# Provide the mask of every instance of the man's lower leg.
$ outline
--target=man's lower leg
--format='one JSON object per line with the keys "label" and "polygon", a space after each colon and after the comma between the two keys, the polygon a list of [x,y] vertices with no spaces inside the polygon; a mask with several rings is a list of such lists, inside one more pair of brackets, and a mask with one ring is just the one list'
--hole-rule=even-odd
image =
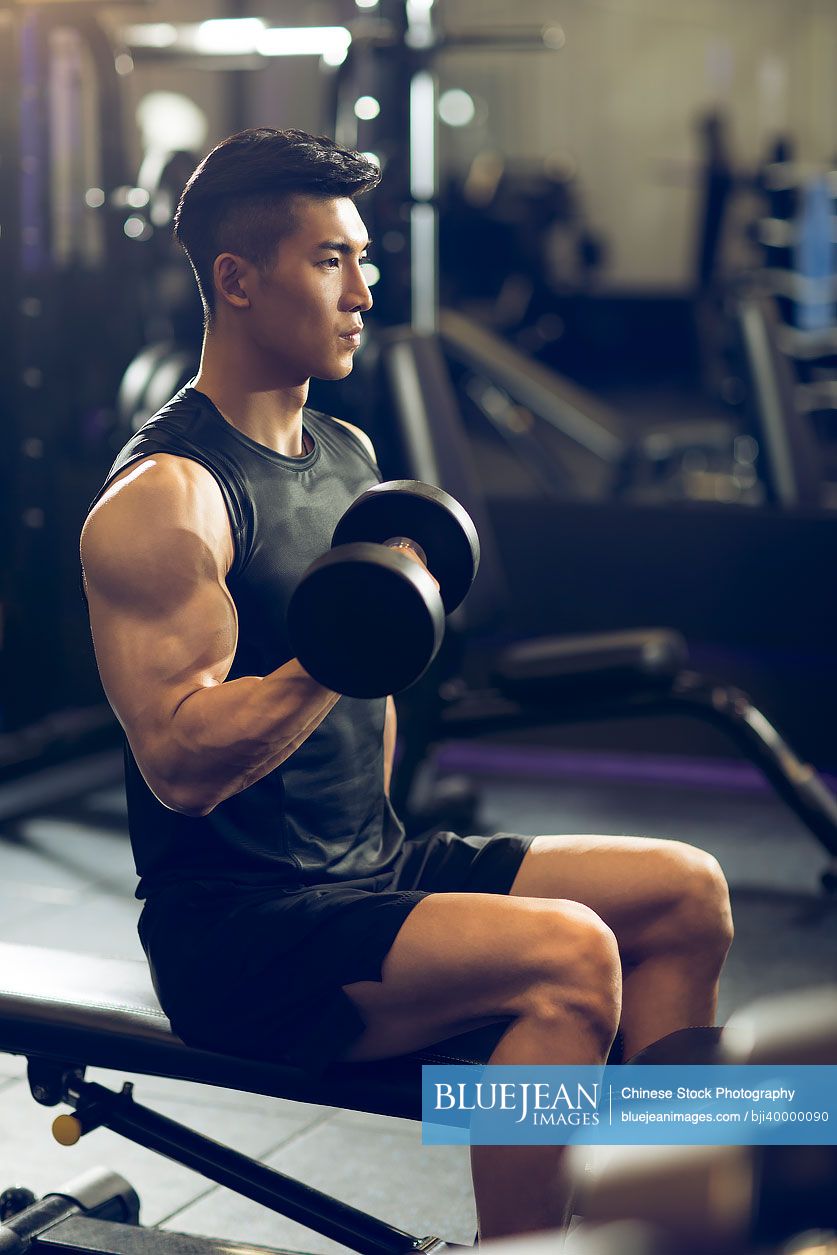
{"label": "man's lower leg", "polygon": [[[471,1163],[480,1239],[565,1228],[571,1216],[572,1190],[565,1171],[565,1146],[472,1146]],[[521,1016],[509,1028],[491,1055],[490,1064],[521,1065],[599,1064],[605,1061],[612,1040],[583,1017],[568,1014],[547,1017]]]}

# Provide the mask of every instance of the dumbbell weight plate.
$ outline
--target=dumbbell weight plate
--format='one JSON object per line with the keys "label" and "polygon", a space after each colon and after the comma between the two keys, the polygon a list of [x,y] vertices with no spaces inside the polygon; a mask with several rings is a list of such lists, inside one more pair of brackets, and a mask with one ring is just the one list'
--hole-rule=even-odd
{"label": "dumbbell weight plate", "polygon": [[401,691],[420,678],[436,654],[444,633],[444,608],[431,578],[417,562],[396,550],[369,543],[357,543],[330,550],[310,566],[292,596],[286,615],[291,647],[305,670],[324,686],[352,697],[373,698]]}
{"label": "dumbbell weight plate", "polygon": [[445,612],[449,614],[461,603],[470,588],[479,565],[480,549],[476,528],[464,508],[451,495],[436,487],[416,480],[386,481],[366,491],[350,506],[337,525],[332,541],[332,547],[358,542],[374,542],[380,544],[395,536],[406,537],[420,544],[427,557],[427,566],[439,583]]}

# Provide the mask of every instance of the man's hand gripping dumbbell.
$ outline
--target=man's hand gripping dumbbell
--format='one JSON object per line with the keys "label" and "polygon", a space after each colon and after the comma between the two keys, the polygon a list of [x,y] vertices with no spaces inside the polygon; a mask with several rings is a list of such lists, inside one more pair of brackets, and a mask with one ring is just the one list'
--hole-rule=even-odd
{"label": "man's hand gripping dumbbell", "polygon": [[416,481],[391,481],[373,487],[358,498],[340,520],[332,540],[332,549],[309,566],[293,595],[288,608],[288,627],[295,654],[306,671],[327,688],[353,697],[379,697],[402,690],[420,678],[435,657],[444,635],[444,618],[461,603],[471,586],[479,564],[479,542],[474,524],[462,506],[441,489]]}

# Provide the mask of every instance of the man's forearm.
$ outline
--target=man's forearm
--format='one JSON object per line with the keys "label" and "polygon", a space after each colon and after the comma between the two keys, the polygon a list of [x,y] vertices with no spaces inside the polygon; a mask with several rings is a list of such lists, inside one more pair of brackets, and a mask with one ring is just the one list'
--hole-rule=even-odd
{"label": "man's forearm", "polygon": [[202,688],[187,696],[178,706],[159,745],[148,783],[160,800],[172,809],[191,815],[203,815],[228,798],[262,778],[292,755],[329,713],[340,697],[311,679],[295,658],[265,678],[246,677]]}
{"label": "man's forearm", "polygon": [[387,701],[384,734],[384,790],[387,797],[390,795],[390,791],[397,731],[397,716],[393,696],[388,696]]}

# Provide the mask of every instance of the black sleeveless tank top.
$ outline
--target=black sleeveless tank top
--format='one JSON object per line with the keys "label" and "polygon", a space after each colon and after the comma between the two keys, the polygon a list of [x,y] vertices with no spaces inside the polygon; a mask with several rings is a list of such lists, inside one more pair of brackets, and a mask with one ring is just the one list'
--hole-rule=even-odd
{"label": "black sleeveless tank top", "polygon": [[[302,745],[281,766],[201,817],[186,816],[165,808],[147,786],[126,740],[125,763],[130,837],[140,882],[135,895],[146,898],[172,883],[221,878],[235,884],[259,883],[287,890],[337,881],[384,888],[403,844],[403,832],[382,787],[385,699],[366,700],[343,697]],[[123,447],[92,505],[125,467],[153,453],[175,454],[202,464],[217,480],[229,515],[236,556],[226,581],[238,612],[239,639],[228,679],[270,673],[292,658],[284,619],[289,598],[307,566],[330,547],[332,531],[352,500],[382,477],[361,442],[338,421],[306,408],[302,416],[309,452],[297,458],[280,455],[246,436],[226,421],[205,395],[188,385]]]}

